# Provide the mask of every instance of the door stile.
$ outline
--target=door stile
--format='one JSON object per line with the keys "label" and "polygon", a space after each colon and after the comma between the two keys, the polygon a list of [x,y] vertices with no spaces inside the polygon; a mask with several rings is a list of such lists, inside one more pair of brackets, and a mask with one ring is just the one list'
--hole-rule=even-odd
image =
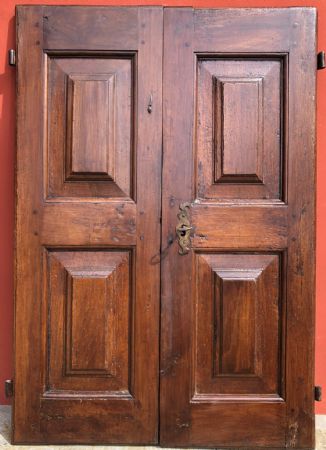
{"label": "door stile", "polygon": [[315,316],[315,279],[316,211],[316,83],[316,10],[312,8],[301,9],[297,8],[294,13],[295,16],[291,30],[289,68],[289,125],[288,143],[289,147],[288,170],[289,177],[288,190],[288,265],[287,288],[288,295],[287,312],[287,341],[286,382],[287,414],[288,420],[286,441],[289,446],[298,447],[314,447],[315,437],[314,390]]}
{"label": "door stile", "polygon": [[[193,146],[193,55],[192,41],[193,37],[192,19],[193,10],[189,8],[166,8],[164,14],[163,113],[163,169],[162,192],[162,237],[163,247],[174,239],[180,204],[193,199],[193,182],[192,178],[193,166],[192,150]],[[180,257],[178,244],[175,240],[162,262],[161,315],[161,373],[160,404],[161,424],[160,442],[164,446],[171,444],[178,446],[189,442],[189,411],[184,410],[183,405],[188,402],[190,393],[190,382],[188,360],[191,350],[189,344],[191,330],[188,326],[191,322],[191,307],[187,301],[191,286],[191,277],[192,257],[191,253]],[[174,65],[178,65],[178,77],[183,80],[182,89],[175,89],[175,78]],[[167,433],[174,435],[173,441],[166,440]],[[166,383],[172,377],[174,381],[173,385]],[[176,20],[179,25],[178,30],[173,27]],[[176,406],[172,410],[171,403]]]}

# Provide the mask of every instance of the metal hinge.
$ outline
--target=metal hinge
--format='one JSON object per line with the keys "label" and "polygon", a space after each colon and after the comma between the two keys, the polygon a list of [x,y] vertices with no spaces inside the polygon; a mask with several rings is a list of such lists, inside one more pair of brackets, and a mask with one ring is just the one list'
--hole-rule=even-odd
{"label": "metal hinge", "polygon": [[322,401],[322,387],[320,386],[315,386],[315,401]]}
{"label": "metal hinge", "polygon": [[13,49],[9,49],[8,54],[8,61],[10,66],[16,66],[16,51]]}
{"label": "metal hinge", "polygon": [[320,70],[325,69],[326,65],[325,60],[325,53],[326,52],[322,51],[317,54],[317,70]]}
{"label": "metal hinge", "polygon": [[5,380],[5,396],[8,398],[13,396],[14,394],[14,384],[13,380]]}

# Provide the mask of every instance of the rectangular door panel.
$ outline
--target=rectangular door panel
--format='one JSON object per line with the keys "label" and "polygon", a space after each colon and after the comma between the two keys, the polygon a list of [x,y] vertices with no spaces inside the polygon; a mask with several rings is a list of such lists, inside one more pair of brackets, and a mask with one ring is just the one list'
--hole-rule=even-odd
{"label": "rectangular door panel", "polygon": [[[174,8],[164,10],[163,188],[162,197],[162,248],[168,248],[162,261],[161,386],[160,440],[166,446],[314,448],[314,250],[315,154],[314,143],[315,129],[316,13],[313,8],[265,9],[211,9]],[[180,245],[172,237],[177,226]]]}
{"label": "rectangular door panel", "polygon": [[47,54],[47,84],[48,88],[47,102],[48,106],[47,117],[48,126],[46,168],[47,197],[51,200],[59,198],[67,199],[76,197],[119,198],[131,199],[134,194],[135,172],[134,174],[135,142],[134,136],[135,124],[134,102],[135,98],[135,54],[115,55],[109,52],[101,57],[94,57],[88,53],[73,58],[65,53],[56,52],[55,55]]}
{"label": "rectangular door panel", "polygon": [[281,137],[283,115],[283,103],[285,99],[282,83],[285,65],[282,57],[272,58],[247,56],[245,57],[225,55],[228,59],[212,55],[210,57],[197,55],[196,117],[197,183],[197,197],[222,201],[226,199],[280,199],[282,186],[281,164],[284,153]]}
{"label": "rectangular door panel", "polygon": [[197,288],[195,294],[195,338],[194,346],[195,358],[193,396],[191,401],[224,400],[232,400],[232,395],[238,395],[241,401],[250,401],[254,399],[282,401],[283,386],[282,323],[282,295],[279,289],[282,285],[280,256],[276,254],[225,254],[197,253],[196,258]]}
{"label": "rectangular door panel", "polygon": [[[151,262],[160,252],[160,202],[162,102],[162,48],[163,20],[161,8],[129,8],[18,6],[17,10],[18,36],[18,92],[16,245],[15,394],[13,413],[13,442],[18,443],[95,443],[148,444],[158,442],[158,359],[160,266]],[[155,106],[148,112],[150,98]],[[148,341],[153,346],[148,353]]]}
{"label": "rectangular door panel", "polygon": [[57,250],[46,252],[47,280],[44,303],[47,311],[47,346],[48,350],[47,385],[43,397],[52,398],[73,396],[77,393],[81,396],[111,396],[132,398],[131,380],[132,366],[130,359],[132,352],[132,333],[129,326],[132,322],[133,298],[132,253],[128,251],[100,250],[94,251]]}

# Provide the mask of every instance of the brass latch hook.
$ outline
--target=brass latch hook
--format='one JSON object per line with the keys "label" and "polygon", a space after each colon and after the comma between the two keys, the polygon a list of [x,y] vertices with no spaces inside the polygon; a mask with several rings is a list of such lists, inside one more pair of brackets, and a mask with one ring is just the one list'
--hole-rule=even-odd
{"label": "brass latch hook", "polygon": [[191,245],[190,236],[192,229],[188,215],[189,207],[190,209],[191,204],[187,202],[180,204],[179,209],[180,211],[177,216],[178,216],[179,222],[176,227],[176,232],[178,239],[178,243],[180,247],[179,252],[180,255],[186,255],[190,250],[190,243]]}

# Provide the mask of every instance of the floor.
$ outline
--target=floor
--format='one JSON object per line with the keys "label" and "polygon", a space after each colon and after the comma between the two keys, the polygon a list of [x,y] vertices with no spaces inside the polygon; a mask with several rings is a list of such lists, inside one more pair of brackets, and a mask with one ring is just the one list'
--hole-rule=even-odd
{"label": "floor", "polygon": [[[12,445],[9,443],[10,439],[10,406],[0,406],[0,448],[3,449],[11,448],[25,450],[31,449],[42,450],[48,449],[61,450],[59,449],[66,450],[70,449],[75,450],[83,449],[84,450],[91,449],[102,450],[100,449],[121,450],[138,450],[142,449],[147,450],[153,450],[158,448],[156,447],[129,447],[107,446],[83,446],[79,445],[73,446],[30,446]],[[316,416],[316,450],[326,450],[326,415],[321,416]]]}

